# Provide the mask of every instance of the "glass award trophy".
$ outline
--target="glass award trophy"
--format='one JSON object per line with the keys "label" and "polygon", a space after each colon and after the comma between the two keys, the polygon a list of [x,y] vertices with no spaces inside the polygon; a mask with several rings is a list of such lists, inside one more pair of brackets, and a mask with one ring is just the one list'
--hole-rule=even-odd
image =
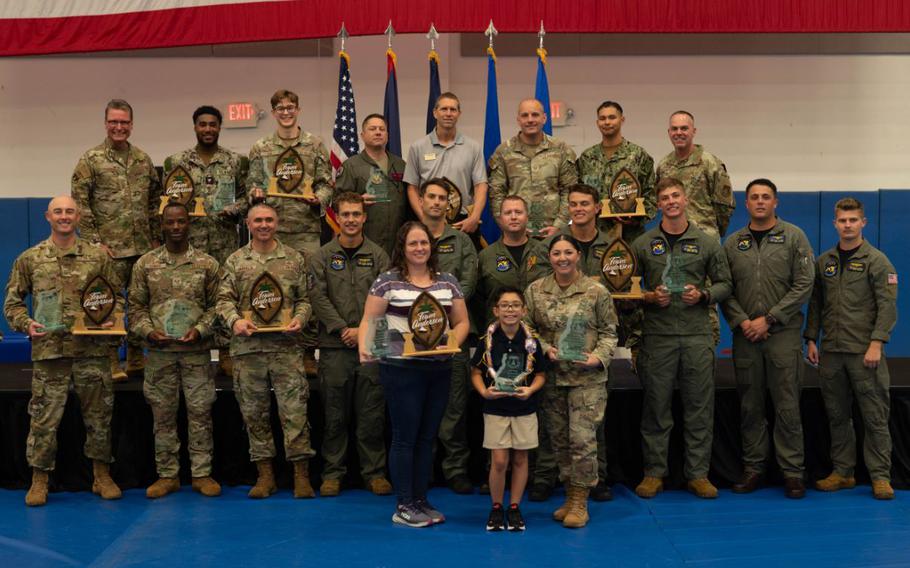
{"label": "glass award trophy", "polygon": [[46,290],[34,293],[33,298],[35,308],[33,318],[37,322],[42,326],[41,332],[51,332],[64,331],[66,327],[63,322],[62,306],[60,300],[60,293],[56,290]]}
{"label": "glass award trophy", "polygon": [[525,379],[527,375],[522,355],[512,353],[504,355],[499,369],[495,371],[495,375],[494,389],[503,392],[515,392],[516,388],[520,386],[524,386]]}
{"label": "glass award trophy", "polygon": [[387,181],[382,171],[379,167],[373,167],[369,178],[366,185],[365,192],[367,194],[374,195],[374,203],[388,203],[390,199],[389,189]]}
{"label": "glass award trophy", "polygon": [[385,316],[380,316],[369,319],[365,342],[366,340],[367,350],[375,359],[380,359],[389,355],[390,351],[388,322]]}
{"label": "glass award trophy", "polygon": [[666,267],[662,273],[662,282],[669,294],[682,294],[685,289],[685,274],[682,268],[682,259],[671,253],[668,258]]}
{"label": "glass award trophy", "polygon": [[166,336],[176,339],[183,337],[195,324],[201,315],[201,312],[197,305],[187,302],[174,299],[165,302],[163,317],[161,321],[161,326]]}
{"label": "glass award trophy", "polygon": [[569,318],[564,329],[557,342],[558,356],[559,360],[572,361],[587,361],[587,356],[584,352],[587,345],[588,319],[584,314],[582,310],[578,310]]}

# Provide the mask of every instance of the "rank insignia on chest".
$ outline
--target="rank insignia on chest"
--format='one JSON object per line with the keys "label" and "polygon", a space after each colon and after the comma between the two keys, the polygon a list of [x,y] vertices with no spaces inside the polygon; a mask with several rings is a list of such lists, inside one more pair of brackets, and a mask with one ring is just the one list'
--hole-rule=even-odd
{"label": "rank insignia on chest", "polygon": [[850,261],[845,269],[852,272],[864,272],[866,267],[865,263],[857,261]]}
{"label": "rank insignia on chest", "polygon": [[750,236],[740,237],[737,242],[737,249],[741,251],[746,251],[751,249],[753,242]]}
{"label": "rank insignia on chest", "polygon": [[507,257],[503,256],[498,256],[496,259],[496,270],[500,272],[505,272],[511,270],[511,262]]}
{"label": "rank insignia on chest", "polygon": [[374,259],[372,255],[367,256],[361,256],[356,259],[356,266],[360,267],[371,268],[374,266]]}
{"label": "rank insignia on chest", "polygon": [[346,259],[343,255],[335,254],[331,258],[330,263],[330,267],[334,270],[343,270],[346,265]]}
{"label": "rank insignia on chest", "polygon": [[526,269],[531,270],[537,263],[537,257],[536,255],[532,255],[530,256],[529,256]]}
{"label": "rank insignia on chest", "polygon": [[437,249],[439,254],[450,254],[455,252],[455,247],[453,243],[444,243],[439,245]]}
{"label": "rank insignia on chest", "polygon": [[784,244],[785,242],[785,235],[781,234],[777,235],[769,235],[767,239],[769,243],[776,244]]}
{"label": "rank insignia on chest", "polygon": [[830,259],[825,265],[823,271],[824,276],[831,277],[835,276],[838,272],[838,265],[836,261]]}
{"label": "rank insignia on chest", "polygon": [[659,256],[666,253],[666,244],[664,240],[660,238],[654,238],[650,244],[651,254],[655,256]]}
{"label": "rank insignia on chest", "polygon": [[699,254],[700,250],[700,245],[693,243],[686,243],[681,245],[681,252],[688,254]]}

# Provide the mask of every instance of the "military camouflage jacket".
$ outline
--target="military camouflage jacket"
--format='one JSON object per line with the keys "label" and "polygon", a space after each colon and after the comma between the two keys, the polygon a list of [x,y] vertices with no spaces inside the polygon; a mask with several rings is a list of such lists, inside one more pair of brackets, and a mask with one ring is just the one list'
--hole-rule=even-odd
{"label": "military camouflage jacket", "polygon": [[[164,163],[164,185],[169,174],[180,165],[189,173],[193,183],[195,197],[202,198],[206,217],[191,217],[190,243],[196,248],[213,256],[221,263],[238,247],[238,235],[237,224],[243,220],[247,211],[246,184],[249,163],[246,157],[219,146],[207,166],[193,147],[167,158]],[[189,206],[192,211],[195,204],[191,202]]]}
{"label": "military camouflage jacket", "polygon": [[[283,293],[284,307],[291,309],[291,317],[297,319],[305,326],[311,315],[311,306],[307,291],[308,267],[302,254],[279,242],[275,250],[265,254],[254,252],[251,243],[234,252],[225,263],[218,292],[217,311],[229,329],[233,330],[233,324],[244,316],[244,312],[251,312],[251,293],[254,283],[263,273],[268,272],[278,283]],[[249,337],[232,336],[230,350],[232,356],[252,353],[293,351],[301,348],[296,336],[277,332],[255,334]]]}
{"label": "military camouflage jacket", "polygon": [[[591,243],[586,252],[582,251],[582,258],[579,260],[578,267],[581,272],[587,276],[593,277],[602,283],[602,269],[601,265],[603,256],[609,246],[613,241],[608,239],[608,235],[603,231],[598,231],[596,237]],[[572,233],[569,227],[565,227],[559,232],[572,237]],[[554,236],[544,241],[545,249],[549,250],[549,245],[556,236]]]}
{"label": "military camouflage jacket", "polygon": [[352,258],[348,258],[337,237],[323,246],[313,256],[310,263],[309,294],[314,314],[319,319],[319,332],[318,341],[320,347],[346,348],[340,337],[340,333],[344,327],[353,328],[358,327],[363,316],[364,304],[374,280],[382,273],[389,269],[390,261],[388,256],[377,244],[366,238]]}
{"label": "military camouflage jacket", "polygon": [[439,272],[447,272],[453,275],[458,281],[466,302],[473,294],[477,283],[477,267],[478,257],[476,249],[469,236],[463,232],[446,225],[443,234],[434,242],[437,253]]}
{"label": "military camouflage jacket", "polygon": [[731,183],[725,166],[717,157],[703,149],[701,145],[695,145],[691,154],[684,160],[677,159],[673,151],[661,160],[657,169],[658,180],[668,177],[673,177],[681,181],[685,187],[689,204],[686,210],[687,218],[705,232],[718,238],[725,235],[732,214],[736,206]]}
{"label": "military camouflage jacket", "polygon": [[[643,225],[656,216],[656,197],[654,191],[656,180],[653,158],[641,147],[624,138],[612,156],[607,158],[600,143],[590,147],[581,154],[577,162],[580,182],[599,190],[601,200],[607,198],[613,181],[623,169],[628,170],[637,180],[640,185],[647,215],[645,218],[636,218],[634,224],[623,225],[623,238],[629,242],[643,232]],[[607,231],[617,224],[614,218],[599,219],[599,226],[603,231]]]}
{"label": "military camouflage jacket", "polygon": [[[61,252],[51,240],[47,239],[23,252],[15,261],[7,284],[4,308],[4,313],[10,328],[27,334],[29,325],[33,320],[49,326],[61,322],[67,329],[48,333],[44,337],[32,339],[32,361],[74,357],[109,357],[110,347],[121,340],[116,336],[75,336],[70,333],[77,314],[82,314],[82,293],[92,279],[99,275],[105,278],[115,291],[115,312],[123,314],[124,304],[110,258],[101,248],[79,238],[69,251]],[[25,300],[31,294],[33,313],[29,316]]]}
{"label": "military camouflage jacket", "polygon": [[158,175],[149,156],[134,145],[130,145],[126,164],[122,162],[106,138],[103,143],[87,151],[78,161],[72,177],[72,196],[80,208],[81,218],[79,225],[80,237],[94,243],[101,243],[110,248],[114,258],[126,258],[143,254],[152,248],[153,242],[160,239],[159,209],[161,188]]}
{"label": "military camouflage jacket", "polygon": [[173,337],[182,337],[192,326],[199,332],[201,339],[195,343],[187,344],[172,342],[162,345],[149,342],[148,348],[160,351],[180,352],[209,350],[212,346],[213,325],[219,280],[219,265],[213,257],[191,246],[184,255],[174,255],[162,246],[140,257],[133,268],[128,294],[130,332],[146,340],[151,332],[157,330]]}
{"label": "military camouflage jacket", "polygon": [[388,172],[385,172],[363,151],[345,161],[335,182],[335,195],[344,191],[350,191],[360,194],[373,193],[377,184],[387,189],[389,201],[376,203],[366,208],[367,220],[364,226],[364,234],[391,255],[394,248],[398,230],[404,224],[409,204],[403,177],[406,163],[399,157],[387,152],[388,160]]}
{"label": "military camouflage jacket", "polygon": [[784,329],[801,329],[803,321],[801,308],[808,301],[814,280],[814,256],[806,235],[800,228],[778,219],[777,223],[763,238],[760,244],[756,242],[748,226],[744,227],[727,238],[724,248],[733,280],[733,293],[722,305],[724,314],[731,329],[737,332],[742,321],[770,314],[777,321],[770,329],[771,333]]}
{"label": "military camouflage jacket", "polygon": [[[634,241],[632,248],[638,262],[638,275],[642,276],[642,289],[651,291],[664,282],[663,273],[672,257],[680,258],[684,284],[691,284],[708,293],[710,302],[723,302],[731,294],[732,282],[726,256],[719,242],[690,223],[688,229],[679,238],[671,250],[659,225],[646,232]],[[691,306],[684,304],[680,295],[673,293],[668,307],[660,307],[654,304],[644,303],[644,322],[642,328],[644,334],[667,335],[699,335],[712,334],[709,316],[709,303],[705,301]],[[712,283],[706,287],[707,279]]]}
{"label": "military camouflage jacket", "polygon": [[608,378],[608,368],[618,340],[616,332],[617,318],[612,299],[606,288],[597,279],[582,276],[563,291],[551,274],[532,283],[526,289],[527,321],[537,331],[544,354],[551,347],[557,347],[569,319],[576,315],[585,317],[587,329],[584,352],[592,354],[602,362],[603,367],[594,369],[579,367],[576,363],[568,361],[552,362],[547,377],[547,383],[556,386],[581,386],[606,382]]}
{"label": "military camouflage jacket", "polygon": [[294,147],[300,155],[304,165],[304,176],[312,181],[312,187],[320,202],[320,206],[312,206],[299,199],[285,198],[268,198],[268,203],[275,208],[279,216],[278,237],[284,233],[321,233],[321,217],[331,198],[331,167],[327,150],[320,139],[314,135],[301,130],[299,138],[295,141],[284,141],[275,133],[256,142],[250,150],[249,159],[249,174],[247,180],[247,189],[258,187],[264,191],[268,189],[269,179],[274,173],[275,164],[280,154],[290,147]]}
{"label": "military camouflage jacket", "polygon": [[823,351],[854,353],[864,353],[872,340],[888,342],[897,320],[897,299],[898,277],[895,268],[883,253],[865,241],[843,267],[836,246],[819,256],[816,266],[815,282],[808,310],[807,324],[803,337],[817,342],[820,334],[822,340],[821,347]]}
{"label": "military camouflage jacket", "polygon": [[492,303],[494,294],[502,287],[513,287],[523,291],[532,282],[551,273],[546,247],[542,242],[535,239],[529,239],[524,248],[522,258],[516,260],[504,243],[501,238],[481,251],[478,256],[478,275],[473,306],[474,304],[475,323],[478,329],[483,330],[493,318]]}
{"label": "military camouflage jacket", "polygon": [[557,139],[545,135],[543,141],[537,146],[526,146],[517,135],[499,146],[490,159],[489,190],[494,217],[498,217],[503,199],[508,195],[519,195],[529,203],[529,228],[538,229],[552,225],[559,227],[568,225],[567,189],[578,182],[575,153],[569,145]]}

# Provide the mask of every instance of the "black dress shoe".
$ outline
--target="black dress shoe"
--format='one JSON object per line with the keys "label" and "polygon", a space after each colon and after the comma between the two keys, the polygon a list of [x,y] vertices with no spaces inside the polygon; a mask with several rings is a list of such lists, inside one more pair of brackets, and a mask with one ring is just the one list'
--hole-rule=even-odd
{"label": "black dress shoe", "polygon": [[479,487],[479,493],[482,495],[489,495],[490,493],[490,488],[488,482],[483,482]]}
{"label": "black dress shoe", "polygon": [[593,501],[600,502],[611,501],[613,497],[610,487],[606,483],[601,481],[591,491],[590,496]]}
{"label": "black dress shoe", "polygon": [[528,495],[529,500],[537,502],[547,501],[551,496],[553,492],[553,488],[547,484],[537,483],[532,485]]}
{"label": "black dress shoe", "polygon": [[464,475],[456,475],[448,481],[448,485],[451,490],[457,494],[474,494],[474,488],[469,478]]}
{"label": "black dress shoe", "polygon": [[745,472],[742,478],[732,486],[732,492],[740,494],[750,493],[756,490],[760,485],[762,481],[762,474],[755,472]]}
{"label": "black dress shoe", "polygon": [[806,492],[804,481],[798,477],[788,477],[784,479],[785,492],[785,496],[792,499],[800,499],[804,497]]}

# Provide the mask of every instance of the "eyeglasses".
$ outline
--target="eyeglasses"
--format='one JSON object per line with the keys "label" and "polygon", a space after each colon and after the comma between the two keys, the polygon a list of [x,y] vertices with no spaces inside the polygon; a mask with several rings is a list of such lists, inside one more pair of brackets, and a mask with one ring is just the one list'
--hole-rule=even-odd
{"label": "eyeglasses", "polygon": [[294,105],[290,105],[288,106],[278,106],[273,108],[273,111],[279,114],[292,114],[298,110],[298,107]]}
{"label": "eyeglasses", "polygon": [[505,311],[520,311],[523,307],[523,303],[502,303],[497,305],[498,308]]}
{"label": "eyeglasses", "polygon": [[121,126],[119,127],[127,126],[131,125],[132,121],[126,120],[108,120],[107,119],[106,124],[110,126]]}

